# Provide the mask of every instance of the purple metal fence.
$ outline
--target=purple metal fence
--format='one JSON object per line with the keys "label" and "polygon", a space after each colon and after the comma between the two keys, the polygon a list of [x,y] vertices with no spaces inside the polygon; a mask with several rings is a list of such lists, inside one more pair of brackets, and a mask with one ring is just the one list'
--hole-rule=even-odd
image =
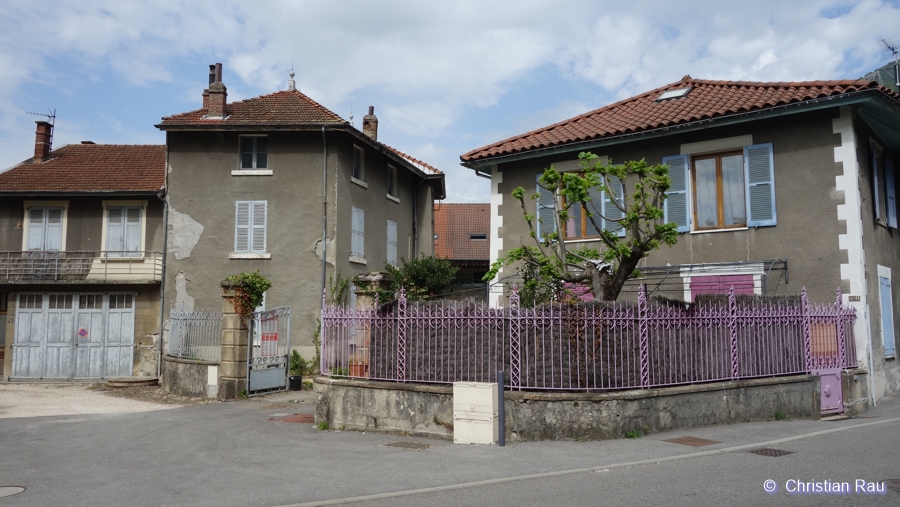
{"label": "purple metal fence", "polygon": [[508,371],[509,388],[588,391],[641,388],[803,373],[821,369],[856,367],[852,329],[856,310],[842,306],[840,290],[834,305],[809,303],[804,290],[796,300],[737,296],[732,289],[725,300],[686,305],[648,301],[643,289],[636,304],[627,302],[563,304],[547,304],[532,308],[521,308],[515,288],[505,309],[490,308],[482,304],[408,302],[402,290],[395,302],[372,309],[357,310],[323,304],[321,372],[327,375],[403,382],[450,383],[457,381],[493,382],[498,370]]}

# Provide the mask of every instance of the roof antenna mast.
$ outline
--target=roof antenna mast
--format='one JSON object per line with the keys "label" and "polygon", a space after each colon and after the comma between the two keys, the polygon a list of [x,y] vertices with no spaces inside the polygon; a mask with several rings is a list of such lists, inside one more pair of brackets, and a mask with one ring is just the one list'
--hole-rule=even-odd
{"label": "roof antenna mast", "polygon": [[885,39],[881,39],[880,42],[888,51],[892,52],[895,60],[895,84],[899,92],[900,90],[900,64],[898,64],[898,50],[896,46],[892,44],[889,40]]}
{"label": "roof antenna mast", "polygon": [[52,139],[56,116],[56,110],[52,108],[52,110],[48,108],[48,113],[37,113],[26,111],[26,113],[31,115],[40,116],[48,118],[50,125],[51,123],[50,137],[50,141],[52,144]]}

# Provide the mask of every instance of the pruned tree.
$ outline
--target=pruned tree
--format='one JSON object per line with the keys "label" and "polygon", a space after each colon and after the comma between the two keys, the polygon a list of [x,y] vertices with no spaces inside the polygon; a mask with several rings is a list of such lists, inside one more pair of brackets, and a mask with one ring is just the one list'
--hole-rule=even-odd
{"label": "pruned tree", "polygon": [[[493,263],[484,280],[494,279],[502,267],[521,263],[521,272],[524,278],[523,303],[538,303],[565,296],[567,284],[586,285],[595,298],[609,301],[617,299],[626,280],[640,274],[636,270],[639,261],[663,244],[674,245],[677,241],[676,223],[664,223],[664,203],[670,184],[667,166],[663,164],[647,165],[643,159],[614,165],[591,153],[580,153],[581,172],[561,172],[550,166],[538,180],[538,192],[529,197],[536,202],[537,213],[529,213],[525,205],[526,191],[520,186],[511,193],[519,201],[535,245],[522,245],[512,249]],[[600,249],[586,246],[576,249],[569,248],[565,241],[567,223],[582,218],[597,238]]]}

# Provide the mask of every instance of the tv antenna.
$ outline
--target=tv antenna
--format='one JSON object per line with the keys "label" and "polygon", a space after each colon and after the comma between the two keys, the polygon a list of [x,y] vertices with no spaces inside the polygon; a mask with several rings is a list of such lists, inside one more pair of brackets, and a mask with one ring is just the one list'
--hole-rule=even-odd
{"label": "tv antenna", "polygon": [[42,113],[38,113],[26,111],[27,114],[44,117],[48,119],[51,125],[50,134],[50,138],[49,140],[52,146],[53,133],[54,129],[56,116],[56,110],[52,108],[52,110],[48,108],[48,113],[46,114]]}
{"label": "tv antenna", "polygon": [[890,41],[886,39],[881,39],[880,42],[884,47],[888,51],[892,52],[895,60],[895,85],[900,92],[900,64],[898,64],[898,50],[897,46]]}

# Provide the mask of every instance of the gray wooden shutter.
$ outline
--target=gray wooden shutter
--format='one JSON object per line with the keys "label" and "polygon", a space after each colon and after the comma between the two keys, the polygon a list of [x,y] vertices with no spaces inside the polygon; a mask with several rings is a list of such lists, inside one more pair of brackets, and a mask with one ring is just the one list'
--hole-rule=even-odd
{"label": "gray wooden shutter", "polygon": [[896,350],[894,335],[894,326],[891,283],[890,278],[878,276],[879,282],[883,344],[885,351],[885,356],[895,356]]}
{"label": "gray wooden shutter", "polygon": [[744,155],[747,209],[748,214],[747,227],[774,226],[777,222],[775,200],[773,153],[772,142],[758,145],[744,147]]}
{"label": "gray wooden shutter", "polygon": [[129,207],[125,209],[125,224],[124,245],[123,250],[130,252],[141,252],[141,223],[142,207]]}
{"label": "gray wooden shutter", "polygon": [[364,245],[364,210],[352,206],[352,222],[351,227],[352,231],[351,244],[351,256],[362,258],[365,258]]}
{"label": "gray wooden shutter", "polygon": [[[556,232],[556,219],[555,200],[554,191],[543,188],[539,183],[536,186],[539,197],[536,203],[536,229],[538,238],[542,240],[548,235]],[[541,174],[538,174],[536,180],[540,180]]]}
{"label": "gray wooden shutter", "polygon": [[42,207],[33,207],[28,209],[28,233],[27,250],[43,250],[44,246],[44,232],[45,212],[46,208]]}
{"label": "gray wooden shutter", "polygon": [[250,250],[250,227],[251,201],[236,201],[235,236],[235,242],[234,251],[240,253],[248,253]]}
{"label": "gray wooden shutter", "polygon": [[[620,237],[624,237],[626,232],[619,222],[625,215],[615,204],[612,200],[608,191],[603,193],[602,209],[603,219],[601,227],[614,233]],[[606,179],[609,189],[619,203],[624,205],[624,186],[623,181],[616,177],[608,177]]]}
{"label": "gray wooden shutter", "polygon": [[255,253],[262,253],[266,252],[266,239],[267,201],[252,201],[251,245],[251,251]]}
{"label": "gray wooden shutter", "polygon": [[388,220],[387,223],[387,262],[393,265],[397,265],[397,225],[395,222]]}
{"label": "gray wooden shutter", "polygon": [[895,193],[895,178],[893,160],[889,158],[885,157],[884,162],[885,181],[886,193],[886,207],[888,223],[889,227],[897,228],[897,215]]}
{"label": "gray wooden shutter", "polygon": [[120,207],[107,207],[107,235],[106,248],[109,254],[115,256],[120,256],[125,249],[125,220],[124,216],[125,212],[124,208]]}
{"label": "gray wooden shutter", "polygon": [[62,239],[62,228],[63,208],[55,207],[47,208],[47,219],[45,231],[44,250],[57,251],[62,250],[61,237]]}
{"label": "gray wooden shutter", "polygon": [[668,165],[671,184],[666,194],[667,198],[664,203],[664,221],[668,223],[672,222],[676,224],[678,232],[691,232],[691,220],[690,201],[688,192],[690,177],[689,155],[678,155],[663,158],[662,163]]}

